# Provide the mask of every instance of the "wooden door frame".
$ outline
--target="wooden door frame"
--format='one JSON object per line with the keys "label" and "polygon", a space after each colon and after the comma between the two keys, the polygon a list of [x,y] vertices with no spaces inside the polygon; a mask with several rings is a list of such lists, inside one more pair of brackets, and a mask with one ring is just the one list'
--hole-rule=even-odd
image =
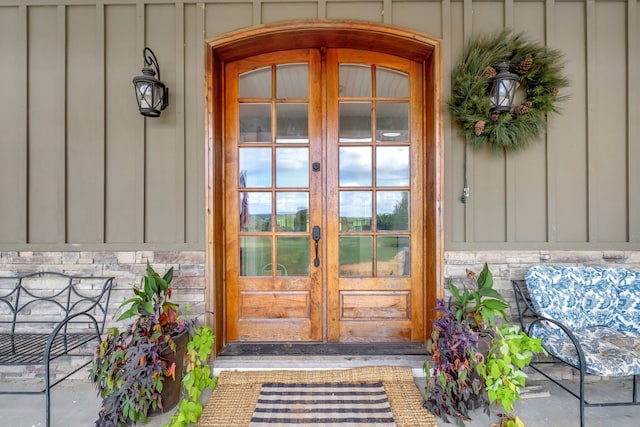
{"label": "wooden door frame", "polygon": [[223,196],[224,180],[223,158],[224,112],[224,64],[239,59],[275,51],[321,47],[331,47],[370,50],[403,57],[421,63],[423,68],[424,135],[425,201],[424,205],[425,233],[424,237],[425,281],[425,341],[431,332],[431,324],[437,314],[433,311],[436,298],[443,298],[444,292],[443,184],[444,133],[443,128],[443,82],[441,44],[439,39],[400,27],[368,22],[336,20],[296,20],[256,26],[238,30],[205,41],[205,117],[206,157],[205,175],[206,241],[205,274],[206,280],[205,297],[206,309],[209,314],[207,323],[212,326],[216,335],[216,354],[226,342],[224,322],[225,312],[224,244],[225,240],[223,224],[224,200]]}

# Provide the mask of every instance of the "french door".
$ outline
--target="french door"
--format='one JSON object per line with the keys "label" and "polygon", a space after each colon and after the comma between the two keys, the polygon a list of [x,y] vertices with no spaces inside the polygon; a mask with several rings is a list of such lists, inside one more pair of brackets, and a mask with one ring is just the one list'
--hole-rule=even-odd
{"label": "french door", "polygon": [[293,50],[266,54],[226,63],[224,74],[224,201],[226,342],[249,341],[386,342],[422,341],[424,337],[424,187],[423,135],[422,64],[390,55],[359,50],[323,48]]}

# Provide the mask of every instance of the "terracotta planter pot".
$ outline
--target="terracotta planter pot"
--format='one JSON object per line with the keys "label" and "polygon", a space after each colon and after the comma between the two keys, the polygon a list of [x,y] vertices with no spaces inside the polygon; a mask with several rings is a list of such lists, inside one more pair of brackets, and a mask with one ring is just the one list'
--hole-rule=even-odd
{"label": "terracotta planter pot", "polygon": [[163,389],[161,393],[162,405],[162,409],[158,408],[149,412],[149,416],[151,416],[167,412],[174,408],[180,400],[184,361],[186,350],[186,346],[189,336],[186,330],[178,336],[172,337],[176,346],[176,351],[174,352],[168,349],[161,354],[162,358],[168,362],[169,366],[173,363],[176,363],[175,372],[175,379],[170,377],[165,379],[163,385]]}

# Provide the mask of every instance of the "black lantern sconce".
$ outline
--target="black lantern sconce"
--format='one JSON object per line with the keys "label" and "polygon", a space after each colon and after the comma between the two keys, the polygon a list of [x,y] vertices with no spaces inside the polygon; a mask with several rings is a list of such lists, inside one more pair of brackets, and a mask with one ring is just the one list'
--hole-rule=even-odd
{"label": "black lantern sconce", "polygon": [[518,75],[510,72],[507,64],[504,62],[497,66],[497,74],[491,78],[491,83],[492,83],[490,95],[491,103],[491,108],[490,110],[492,113],[497,112],[510,111],[514,101],[517,85]]}
{"label": "black lantern sconce", "polygon": [[[143,54],[145,65],[142,69],[142,76],[133,77],[133,82],[136,98],[140,113],[145,116],[152,117],[158,117],[161,113],[168,105],[168,89],[160,79],[160,71],[156,57],[151,49],[144,47]],[[155,78],[156,72],[158,77]]]}

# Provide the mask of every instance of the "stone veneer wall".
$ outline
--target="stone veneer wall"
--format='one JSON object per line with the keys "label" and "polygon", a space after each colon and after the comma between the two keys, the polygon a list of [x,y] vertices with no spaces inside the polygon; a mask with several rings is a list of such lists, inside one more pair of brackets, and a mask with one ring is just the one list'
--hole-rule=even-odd
{"label": "stone veneer wall", "polygon": [[191,307],[189,313],[195,315],[204,313],[205,275],[205,251],[180,252],[176,251],[130,251],[110,252],[106,251],[94,252],[12,252],[0,252],[0,276],[16,276],[36,271],[53,271],[74,275],[115,277],[109,311],[115,313],[121,302],[134,295],[131,290],[134,285],[138,286],[146,272],[147,260],[159,274],[163,275],[170,267],[174,268],[173,290],[172,301],[179,304],[181,308]]}
{"label": "stone veneer wall", "polygon": [[[142,278],[146,273],[147,260],[159,274],[163,274],[172,266],[174,271],[172,302],[179,304],[182,311],[190,306],[187,316],[197,316],[205,313],[205,251],[126,251],[114,252],[110,251],[90,252],[30,252],[0,251],[0,277],[12,277],[36,271],[54,271],[72,275],[101,276],[115,277],[109,306],[110,318],[115,314],[121,302],[133,296],[132,286],[140,284]],[[1,366],[0,371],[0,379],[25,378],[42,377],[45,370],[41,367],[27,367]],[[52,364],[53,374],[68,371],[68,366],[78,362],[76,361],[63,362],[61,364],[57,361]],[[81,371],[73,377],[87,379],[87,373]],[[113,326],[118,323],[108,318],[106,327]]]}
{"label": "stone veneer wall", "polygon": [[[45,270],[81,275],[115,276],[115,283],[110,310],[114,314],[120,303],[131,296],[131,287],[138,284],[145,273],[147,260],[161,275],[169,268],[174,266],[174,291],[172,300],[182,307],[191,306],[190,314],[197,315],[204,313],[205,287],[205,251],[146,251],[54,252],[24,252],[6,251],[0,253],[0,276],[14,276],[34,271]],[[514,301],[510,279],[521,279],[529,266],[537,264],[588,265],[623,266],[640,269],[640,251],[447,251],[445,255],[444,280],[451,278],[456,284],[465,282],[467,268],[479,273],[487,261],[494,278],[494,287],[505,295],[509,302]],[[42,369],[3,367],[0,371],[0,378],[27,376],[32,377],[42,375]]]}
{"label": "stone veneer wall", "polygon": [[494,279],[494,288],[503,294],[508,301],[515,315],[514,297],[511,283],[511,279],[523,279],[526,272],[530,266],[539,264],[558,265],[583,265],[621,267],[640,269],[640,251],[474,251],[447,251],[445,255],[444,277],[446,282],[450,278],[458,285],[465,283],[467,268],[479,274],[485,262],[487,263]]}

